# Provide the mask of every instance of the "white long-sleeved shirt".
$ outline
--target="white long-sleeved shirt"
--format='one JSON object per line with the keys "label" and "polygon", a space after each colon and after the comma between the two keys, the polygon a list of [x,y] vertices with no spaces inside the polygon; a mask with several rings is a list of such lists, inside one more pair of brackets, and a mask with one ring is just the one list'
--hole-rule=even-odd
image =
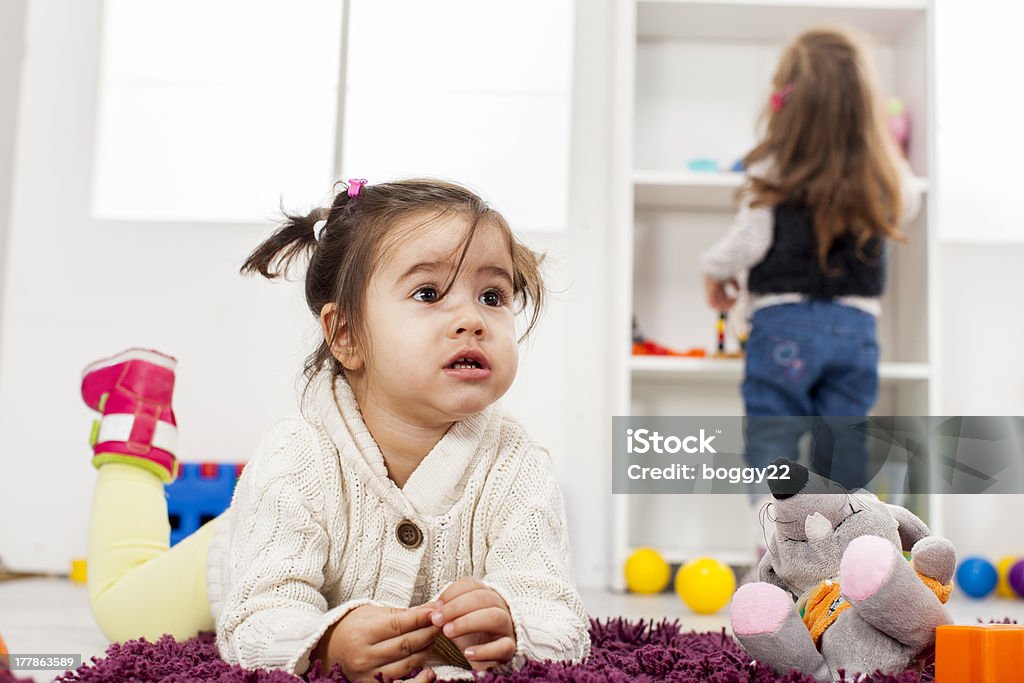
{"label": "white long-sleeved shirt", "polygon": [[[207,583],[221,657],[247,668],[278,668],[298,674],[308,669],[310,652],[329,627],[360,605],[411,607],[436,599],[449,584],[466,575],[479,578],[502,596],[511,610],[517,644],[512,666],[519,667],[527,659],[581,660],[589,654],[588,620],[574,583],[563,503],[547,452],[495,406],[453,425],[420,464],[401,490],[388,476],[383,457],[362,419],[349,384],[341,377],[317,379],[303,413],[307,418],[281,421],[264,439],[241,475],[231,506],[218,523],[208,554]],[[421,529],[423,540],[415,549],[401,545],[395,530],[405,520]],[[437,676],[471,678],[466,670],[438,665]]]}
{"label": "white long-sleeved shirt", "polygon": [[[726,281],[744,274],[763,260],[771,247],[774,235],[774,207],[752,207],[746,197],[742,201],[730,229],[716,243],[700,256],[701,271],[719,281]],[[910,167],[904,160],[898,163],[902,204],[901,226],[914,219],[921,207],[921,194]],[[782,292],[763,295],[753,295],[749,302],[749,312],[771,305],[807,300],[806,294]],[[845,296],[837,298],[838,302],[858,308],[877,316],[881,313],[880,299],[876,297]],[[769,178],[774,171],[772,162],[766,159],[755,163],[746,171],[749,176]]]}

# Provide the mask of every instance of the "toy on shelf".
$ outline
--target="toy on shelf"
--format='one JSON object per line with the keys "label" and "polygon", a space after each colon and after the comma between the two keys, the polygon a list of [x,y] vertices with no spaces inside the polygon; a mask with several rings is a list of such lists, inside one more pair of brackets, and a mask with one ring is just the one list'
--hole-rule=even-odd
{"label": "toy on shelf", "polygon": [[739,347],[738,351],[726,352],[726,334],[729,327],[729,315],[724,311],[720,311],[716,326],[717,338],[717,350],[713,357],[718,358],[742,358],[744,354],[747,337],[747,332],[744,330],[734,330]]}
{"label": "toy on shelf", "polygon": [[244,463],[188,463],[182,465],[179,477],[173,482],[165,486],[169,519],[171,527],[170,542],[172,546],[197,530],[204,524],[221,514],[230,504],[235,486],[244,466]]}
{"label": "toy on shelf", "polygon": [[910,129],[910,121],[903,101],[897,97],[891,97],[886,104],[886,124],[890,134],[905,157],[907,154],[909,145]]}
{"label": "toy on shelf", "polygon": [[632,553],[626,562],[624,568],[627,587],[634,593],[645,594],[653,594],[662,592],[669,583],[671,574],[669,565],[657,551],[651,548],[641,548]]}
{"label": "toy on shelf", "polygon": [[736,589],[735,575],[729,566],[714,558],[702,557],[687,562],[680,567],[675,577],[675,589],[677,594],[690,609],[699,614],[711,614],[717,612],[728,603]]}
{"label": "toy on shelf", "polygon": [[639,343],[634,342],[632,348],[632,355],[655,355],[666,356],[703,358],[707,355],[704,349],[697,347],[692,348],[685,351],[677,351],[648,340]]}
{"label": "toy on shelf", "polygon": [[942,625],[936,629],[935,683],[1000,683],[1004,681],[1016,681],[1021,679],[1021,667],[1024,660],[1024,625],[995,623],[970,625]]}
{"label": "toy on shelf", "polygon": [[713,173],[719,170],[717,161],[709,158],[694,158],[687,161],[687,167],[689,171],[703,173]]}
{"label": "toy on shelf", "polygon": [[685,357],[706,357],[706,352],[703,348],[693,347],[684,351],[678,351],[649,340],[643,335],[635,318],[633,321],[632,344],[632,355],[651,355]]}
{"label": "toy on shelf", "polygon": [[973,598],[979,599],[987,597],[996,588],[998,581],[998,575],[996,567],[990,562],[981,556],[972,556],[964,559],[956,571],[956,581],[958,586],[968,595]]}

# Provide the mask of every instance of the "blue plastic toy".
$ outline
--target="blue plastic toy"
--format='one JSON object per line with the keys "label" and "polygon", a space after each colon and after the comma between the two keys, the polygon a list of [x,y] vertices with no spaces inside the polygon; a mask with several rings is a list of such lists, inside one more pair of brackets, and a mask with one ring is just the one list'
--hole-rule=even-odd
{"label": "blue plastic toy", "polygon": [[998,579],[998,574],[994,565],[984,558],[977,556],[972,556],[964,559],[956,570],[956,581],[960,588],[969,596],[975,598],[983,598],[989,595],[996,587]]}
{"label": "blue plastic toy", "polygon": [[687,167],[689,171],[696,172],[707,172],[712,173],[718,171],[718,163],[714,159],[706,158],[695,158],[687,161]]}
{"label": "blue plastic toy", "polygon": [[194,532],[204,524],[221,514],[230,504],[235,486],[245,464],[225,463],[189,463],[182,465],[178,478],[170,484],[165,486],[169,520],[171,528],[170,545],[174,545]]}

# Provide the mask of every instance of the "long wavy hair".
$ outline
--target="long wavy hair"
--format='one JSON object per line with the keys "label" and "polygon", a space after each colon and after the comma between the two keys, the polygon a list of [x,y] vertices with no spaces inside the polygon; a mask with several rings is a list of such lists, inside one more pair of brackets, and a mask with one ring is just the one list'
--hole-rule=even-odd
{"label": "long wavy hair", "polygon": [[742,192],[747,192],[752,206],[773,206],[784,203],[797,203],[807,208],[813,221],[820,267],[826,271],[828,253],[836,239],[847,234],[854,238],[859,258],[864,259],[864,247],[874,236],[906,241],[898,226],[902,209],[896,147],[885,127],[875,75],[860,43],[850,33],[830,28],[820,28],[805,32],[786,47],[774,76],[774,103],[767,104],[761,119],[766,122],[764,137],[744,159],[746,166],[768,158],[774,171],[765,177],[752,177]]}

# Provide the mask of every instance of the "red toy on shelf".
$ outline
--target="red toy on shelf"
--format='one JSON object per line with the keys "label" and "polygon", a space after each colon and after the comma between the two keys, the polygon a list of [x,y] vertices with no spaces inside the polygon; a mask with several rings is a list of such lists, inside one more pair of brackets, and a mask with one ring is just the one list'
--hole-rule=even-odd
{"label": "red toy on shelf", "polygon": [[685,351],[678,351],[649,340],[643,335],[635,318],[633,322],[632,355],[650,355],[684,357],[706,357],[706,352],[703,348],[693,347]]}
{"label": "red toy on shelf", "polygon": [[696,347],[683,351],[676,351],[667,347],[662,346],[649,340],[638,343],[634,341],[632,347],[632,355],[655,355],[685,357],[706,357],[706,350]]}

